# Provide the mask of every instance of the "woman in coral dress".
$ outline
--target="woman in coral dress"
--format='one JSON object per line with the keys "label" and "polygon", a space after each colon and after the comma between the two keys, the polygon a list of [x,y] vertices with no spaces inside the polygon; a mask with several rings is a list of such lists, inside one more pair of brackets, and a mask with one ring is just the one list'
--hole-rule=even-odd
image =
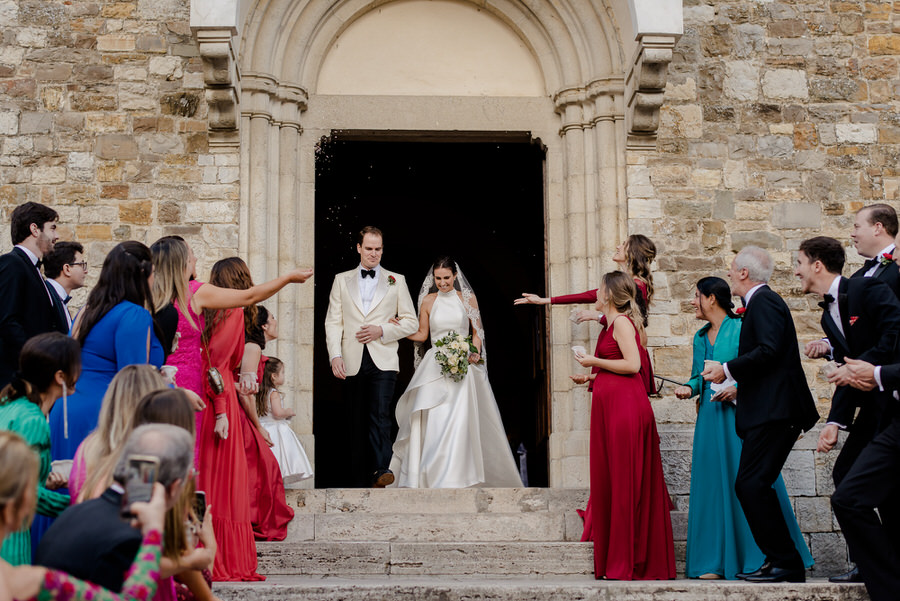
{"label": "woman in coral dress", "polygon": [[[250,486],[241,417],[242,410],[237,395],[233,373],[240,366],[244,348],[244,313],[240,308],[208,314],[203,334],[206,344],[202,357],[204,374],[210,367],[217,367],[224,384],[224,392],[216,393],[208,381],[204,381],[207,402],[200,431],[198,488],[206,492],[208,504],[213,507],[213,529],[219,546],[213,569],[213,581],[251,581],[264,579],[257,571],[257,557],[250,510]],[[216,285],[225,285],[229,275],[224,261],[219,261],[213,266],[210,282]]]}
{"label": "woman in coral dress", "polygon": [[664,479],[655,420],[645,387],[640,376],[640,312],[637,306],[635,285],[631,277],[621,272],[612,272],[603,276],[596,307],[603,314],[596,356],[575,355],[583,367],[598,367],[592,393],[590,452],[590,509],[592,524],[587,526],[594,548],[595,575],[598,579],[635,580],[670,579],[676,576],[670,514],[671,504]]}

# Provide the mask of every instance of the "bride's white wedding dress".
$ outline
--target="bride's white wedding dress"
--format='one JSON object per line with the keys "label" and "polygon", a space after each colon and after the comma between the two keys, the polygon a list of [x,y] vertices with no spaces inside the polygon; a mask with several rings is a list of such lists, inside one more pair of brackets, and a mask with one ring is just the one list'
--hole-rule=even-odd
{"label": "bride's white wedding dress", "polygon": [[470,330],[469,318],[456,290],[446,293],[438,292],[430,314],[430,334],[432,345],[420,363],[407,389],[399,400],[395,411],[400,431],[393,447],[393,455],[390,467],[396,477],[395,486],[418,488],[521,487],[522,483],[503,427],[501,418],[484,365],[469,365],[468,373],[461,381],[455,382],[444,376],[434,357],[434,342],[453,331],[467,336]]}

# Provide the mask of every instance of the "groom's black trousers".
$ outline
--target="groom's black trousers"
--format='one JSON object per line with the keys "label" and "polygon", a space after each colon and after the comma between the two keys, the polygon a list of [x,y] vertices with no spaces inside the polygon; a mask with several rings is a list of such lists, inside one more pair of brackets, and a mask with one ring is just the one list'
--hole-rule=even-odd
{"label": "groom's black trousers", "polygon": [[[390,408],[394,393],[397,376],[397,371],[381,371],[373,362],[365,345],[360,369],[357,375],[346,378],[346,389],[350,406],[354,412],[356,421],[362,414],[367,414],[366,427],[371,455],[371,463],[367,466],[364,461],[362,468],[369,468],[360,473],[358,461],[354,469],[358,486],[371,486],[374,473],[379,470],[388,469],[392,455],[391,419]],[[362,428],[356,428],[354,444],[356,444]]]}

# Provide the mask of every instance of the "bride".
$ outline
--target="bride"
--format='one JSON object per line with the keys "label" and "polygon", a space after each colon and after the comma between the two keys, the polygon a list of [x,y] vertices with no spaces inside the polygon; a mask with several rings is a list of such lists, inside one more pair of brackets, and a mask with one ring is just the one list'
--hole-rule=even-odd
{"label": "bride", "polygon": [[[390,467],[397,476],[395,486],[416,488],[521,487],[522,483],[508,443],[484,363],[484,336],[475,294],[453,260],[444,257],[437,260],[423,283],[418,300],[420,329],[408,338],[416,342],[416,370],[407,389],[398,401],[396,412],[399,428]],[[452,331],[466,336],[472,330],[472,344],[479,352],[470,353],[468,371],[461,380],[455,381],[443,375],[435,356],[435,343]],[[432,346],[422,357],[422,344],[430,338]]]}

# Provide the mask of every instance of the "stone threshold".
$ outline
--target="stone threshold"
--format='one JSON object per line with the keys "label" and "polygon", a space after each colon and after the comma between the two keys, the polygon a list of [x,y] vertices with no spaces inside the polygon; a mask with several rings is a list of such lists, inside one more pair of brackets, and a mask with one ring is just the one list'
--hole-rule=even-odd
{"label": "stone threshold", "polygon": [[750,584],[738,581],[710,581],[684,580],[627,582],[596,580],[589,576],[557,577],[544,578],[455,576],[371,576],[359,577],[271,576],[263,583],[216,583],[213,590],[224,601],[294,599],[308,601],[321,601],[339,599],[346,601],[406,600],[439,601],[533,601],[608,601],[625,599],[635,601],[865,601],[869,598],[862,584],[838,585],[817,579],[801,584]]}

